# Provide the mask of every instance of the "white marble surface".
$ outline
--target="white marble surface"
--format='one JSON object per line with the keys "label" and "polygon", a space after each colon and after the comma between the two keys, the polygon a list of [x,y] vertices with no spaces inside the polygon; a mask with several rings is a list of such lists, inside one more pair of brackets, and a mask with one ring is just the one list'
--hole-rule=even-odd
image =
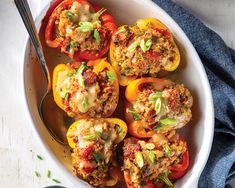
{"label": "white marble surface", "polygon": [[[56,184],[50,179],[46,177],[47,170],[51,170],[53,178],[60,180],[62,184],[70,188],[73,188],[69,181],[63,178],[63,175],[59,172],[57,167],[53,165],[51,161],[47,160],[46,155],[35,140],[33,132],[31,131],[29,118],[22,99],[23,97],[23,89],[21,83],[21,69],[23,49],[23,45],[26,39],[27,35],[26,31],[16,9],[12,0],[0,0],[0,39],[1,43],[0,52],[1,61],[0,76],[0,154],[0,188],[11,188],[15,187],[22,188],[40,188],[49,185]],[[197,16],[210,27],[219,33],[229,46],[235,48],[235,26],[234,22],[235,18],[235,1],[229,0],[219,1],[221,0],[175,0],[176,2],[189,9],[193,14]],[[35,16],[38,10],[34,5],[34,3],[40,0],[29,0]],[[41,178],[35,177],[35,171],[37,171],[41,174]],[[38,154],[45,158],[43,160],[38,160],[36,156]]]}

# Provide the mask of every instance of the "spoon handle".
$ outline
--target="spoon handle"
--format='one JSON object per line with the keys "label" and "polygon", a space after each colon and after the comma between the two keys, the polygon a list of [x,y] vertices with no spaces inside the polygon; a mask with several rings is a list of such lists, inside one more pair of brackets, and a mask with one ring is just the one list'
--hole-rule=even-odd
{"label": "spoon handle", "polygon": [[14,0],[14,1],[19,12],[26,28],[35,49],[36,54],[38,58],[40,64],[45,75],[47,82],[47,89],[50,90],[51,86],[50,74],[48,68],[46,64],[46,61],[43,52],[42,48],[37,31],[36,26],[31,13],[27,0]]}

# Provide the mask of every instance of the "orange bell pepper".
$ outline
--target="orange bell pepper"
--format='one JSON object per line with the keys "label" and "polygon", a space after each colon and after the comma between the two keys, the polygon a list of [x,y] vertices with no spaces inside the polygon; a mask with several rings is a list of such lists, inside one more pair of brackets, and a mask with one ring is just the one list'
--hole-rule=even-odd
{"label": "orange bell pepper", "polygon": [[[173,37],[166,26],[157,19],[155,18],[147,18],[138,20],[137,21],[133,27],[127,26],[126,25],[119,27],[117,33],[121,31],[126,27],[128,27],[131,29],[136,27],[140,29],[140,30],[147,31],[150,26],[154,28],[165,36],[169,37],[172,44],[174,44],[174,50],[176,54],[174,59],[173,62],[168,64],[168,65],[161,68],[162,71],[169,71],[167,72],[173,71],[179,66],[180,60],[180,53],[178,48],[175,42]],[[121,75],[119,71],[119,66],[114,56],[114,52],[116,49],[116,47],[113,41],[111,41],[110,50],[110,58],[112,66],[113,66],[117,73],[119,80],[120,85],[124,86],[128,85],[131,81],[135,80],[135,79],[140,76],[129,76]],[[157,59],[157,56],[153,55],[150,54],[151,58],[156,59]]]}
{"label": "orange bell pepper", "polygon": [[[117,95],[116,99],[117,100],[112,103],[112,109],[103,114],[95,114],[92,116],[88,115],[89,109],[88,111],[83,113],[84,112],[71,111],[71,109],[69,106],[69,102],[68,102],[72,94],[73,93],[68,93],[69,96],[67,96],[68,100],[65,100],[65,98],[61,97],[61,95],[57,88],[57,87],[60,83],[59,82],[59,77],[60,73],[66,71],[70,74],[76,74],[76,70],[82,65],[82,62],[74,62],[66,64],[60,64],[56,66],[53,72],[53,79],[52,86],[54,99],[57,105],[63,110],[68,113],[69,116],[76,118],[97,117],[109,117],[115,110],[118,102],[119,90],[119,85],[118,81],[117,76],[111,65],[105,60],[107,59],[97,59],[99,60],[91,61],[87,62],[85,66],[86,66],[90,67],[92,72],[97,76],[100,72],[105,71],[109,72],[113,78],[112,79],[112,85],[111,85],[115,91],[116,96]],[[79,85],[78,85],[77,87],[83,87]]]}
{"label": "orange bell pepper", "polygon": [[[58,19],[59,19],[61,12],[69,8],[75,1],[81,4],[81,5],[88,4],[90,5],[92,9],[96,12],[97,12],[102,9],[101,8],[94,4],[89,3],[87,0],[56,0],[56,1],[52,3],[44,19],[47,23],[46,22],[45,35],[45,40],[47,45],[52,48],[56,48],[58,49],[62,48],[66,49],[69,43],[64,37],[58,36],[55,35],[55,29],[56,31],[55,24]],[[92,50],[87,50],[83,51],[78,49],[73,55],[72,57],[71,56],[68,52],[64,52],[64,53],[74,59],[78,61],[83,60],[94,60],[102,57],[108,52],[111,38],[112,34],[117,30],[117,26],[116,25],[113,17],[105,11],[105,12],[101,14],[99,18],[101,22],[102,27],[103,27],[108,30],[108,34],[106,35],[105,33],[105,37],[107,37],[107,41],[105,45],[103,47],[96,51]]]}
{"label": "orange bell pepper", "polygon": [[125,118],[128,125],[128,130],[131,135],[140,138],[150,138],[153,134],[157,133],[154,130],[150,131],[146,131],[141,120],[135,120],[132,114],[127,112],[127,109],[131,109],[129,108],[133,105],[131,104],[136,101],[140,93],[141,86],[142,84],[146,84],[150,83],[155,85],[154,86],[157,90],[161,91],[162,90],[166,87],[170,86],[174,84],[172,81],[155,78],[147,77],[149,78],[143,78],[137,79],[131,82],[130,83],[126,88],[125,92],[125,96],[127,100],[127,101],[125,105]]}

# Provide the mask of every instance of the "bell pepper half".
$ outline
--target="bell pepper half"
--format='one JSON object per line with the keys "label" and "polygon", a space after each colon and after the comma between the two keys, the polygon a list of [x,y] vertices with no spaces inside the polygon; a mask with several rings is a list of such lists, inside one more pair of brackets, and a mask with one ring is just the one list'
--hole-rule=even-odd
{"label": "bell pepper half", "polygon": [[[109,117],[115,110],[118,102],[119,90],[119,85],[117,77],[115,72],[110,64],[104,59],[97,59],[99,60],[84,62],[75,62],[64,64],[60,64],[56,66],[53,72],[53,78],[52,87],[54,99],[57,105],[63,110],[70,116],[75,118],[98,117]],[[69,87],[75,88],[76,89],[66,91],[68,86],[61,86],[62,82],[67,79],[71,79],[72,80]],[[107,109],[106,105],[110,99],[110,97],[113,97],[113,101],[110,102],[109,108],[105,113],[103,109]],[[89,103],[91,105],[95,103],[96,99],[100,101],[100,105],[98,106],[89,107]],[[83,96],[84,92],[87,92],[86,97],[80,100],[75,103],[74,101]],[[98,98],[100,93],[107,94],[106,98]],[[91,108],[95,109],[95,113],[90,113]],[[93,86],[90,84],[98,84],[98,86]],[[100,87],[99,88],[98,92],[96,87]],[[79,110],[83,109],[83,111]]]}
{"label": "bell pepper half", "polygon": [[[86,0],[55,0],[51,5],[44,19],[47,22],[45,30],[45,39],[46,43],[49,47],[54,48],[61,49],[65,54],[78,61],[83,60],[94,60],[102,57],[108,52],[110,44],[111,36],[115,32],[117,28],[114,20],[112,16],[104,9],[102,9],[98,6],[90,3]],[[76,41],[71,41],[71,37],[61,36],[58,32],[58,23],[60,16],[63,11],[68,10],[72,6],[74,2],[78,2],[82,6],[89,5],[92,10],[93,8],[94,13],[100,13],[99,19],[101,23],[101,29],[93,30],[94,34],[92,34],[97,42],[104,41],[104,45],[100,46],[97,50],[87,49],[81,50],[79,46],[75,47]],[[90,25],[89,19],[88,21],[78,22],[81,26],[86,29],[81,32],[87,32],[86,28],[89,30]],[[69,19],[76,14],[68,12],[67,16]],[[73,53],[70,53],[71,45],[73,49],[75,49]]]}
{"label": "bell pepper half", "polygon": [[[140,138],[149,138],[157,132],[165,132],[185,126],[190,120],[192,116],[191,111],[192,103],[193,99],[189,91],[183,85],[177,84],[169,80],[147,77],[143,78],[137,79],[129,83],[130,84],[126,87],[125,94],[126,100],[125,107],[125,118],[127,123],[129,127],[128,130],[131,135]],[[151,94],[147,94],[143,97],[143,92],[144,88],[150,86],[153,88]],[[138,103],[138,108],[141,113],[138,113],[135,109],[136,102],[139,98],[143,101]],[[176,115],[171,115],[176,112],[178,112],[177,118]],[[149,92],[150,88],[145,90]],[[143,110],[145,115],[141,114]],[[148,106],[144,105],[148,103]],[[168,113],[171,114],[168,117]],[[163,93],[165,93],[163,97]],[[151,103],[151,107],[149,106]]]}
{"label": "bell pepper half", "polygon": [[[160,33],[164,37],[169,40],[173,47],[173,50],[175,54],[173,58],[169,58],[164,64],[157,68],[155,68],[160,70],[157,72],[164,71],[169,71],[167,72],[173,71],[179,66],[180,60],[180,53],[172,35],[167,27],[161,22],[155,18],[147,18],[143,19],[138,19],[134,26],[122,25],[124,26],[119,27],[117,32],[113,36],[110,47],[110,57],[111,63],[116,71],[118,76],[120,85],[125,86],[129,83],[135,79],[139,77],[146,76],[144,75],[134,74],[134,67],[138,65],[141,74],[146,66],[146,70],[152,66],[148,64],[144,65],[142,61],[151,60],[151,64],[155,63],[155,62],[159,61],[159,58],[164,52],[160,50],[156,51],[150,47],[155,43],[158,44],[157,39],[151,38],[148,40],[146,39],[142,41],[135,41],[136,36],[141,35],[145,32],[150,28],[152,28]],[[132,73],[132,75],[128,75],[122,74],[120,70],[123,64],[123,57],[120,62],[115,55],[115,51],[119,48],[116,48],[121,45],[126,45],[124,51],[129,51],[126,56],[131,59],[135,59],[135,62],[132,63],[132,67],[128,67],[128,71]],[[136,63],[136,58],[138,60],[141,55],[144,57],[140,62],[141,63]],[[118,36],[118,35],[125,31],[128,36],[121,36],[123,35]],[[138,53],[130,55],[136,49]],[[156,77],[151,75],[151,70],[149,70],[150,77]],[[136,29],[140,33],[135,33],[135,31]],[[118,54],[122,54],[122,51],[116,53]],[[156,75],[157,71],[153,74]],[[142,51],[138,49],[142,48]],[[131,31],[134,31],[132,34]],[[114,37],[117,35],[118,37]],[[131,43],[128,41],[132,41]]]}
{"label": "bell pepper half", "polygon": [[[121,142],[125,137],[127,133],[127,126],[125,122],[120,119],[116,118],[99,118],[101,119],[96,119],[97,123],[107,122],[113,124],[117,125],[118,127],[117,132],[118,130],[118,136],[114,141],[115,144],[117,144]],[[75,149],[77,146],[79,150],[82,150],[82,148],[80,148],[79,141],[77,141],[78,137],[77,133],[77,129],[81,129],[76,127],[79,125],[83,125],[84,122],[82,121],[88,121],[85,119],[81,119],[76,121],[69,127],[67,134],[67,139],[69,146],[73,149]],[[121,179],[122,175],[120,167],[116,166],[111,166],[107,173],[108,173],[109,178],[103,183],[106,186],[112,186],[116,185],[119,180]],[[87,156],[94,151],[93,150],[89,145],[88,148],[84,150],[85,155],[84,153],[85,161],[87,157],[88,159],[86,160],[90,160],[90,157]],[[86,138],[89,142],[89,139],[94,139],[91,137],[95,135],[93,135],[87,134],[89,135],[83,135],[83,138]],[[100,132],[98,136],[102,137],[101,135],[106,132]],[[89,173],[92,173],[93,169],[89,169]],[[96,141],[94,142],[98,142],[100,141]],[[76,145],[78,144],[79,146]],[[108,153],[103,153],[106,154]]]}

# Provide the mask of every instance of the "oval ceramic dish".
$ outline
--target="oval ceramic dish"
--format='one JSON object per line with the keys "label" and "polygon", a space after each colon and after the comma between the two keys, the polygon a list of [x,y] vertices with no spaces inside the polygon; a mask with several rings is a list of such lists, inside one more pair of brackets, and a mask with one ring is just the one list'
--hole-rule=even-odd
{"label": "oval ceramic dish", "polygon": [[[154,3],[148,0],[137,1],[137,0],[98,0],[96,1],[92,1],[103,7],[107,8],[109,12],[113,15],[119,25],[122,24],[127,24],[132,25],[137,19],[151,17],[157,18],[167,26],[174,36],[180,50],[181,56],[181,63],[179,68],[171,74],[169,78],[185,84],[191,91],[194,99],[194,103],[192,111],[193,117],[192,121],[184,128],[180,132],[188,142],[190,157],[190,166],[186,175],[175,183],[175,187],[186,188],[190,188],[197,187],[198,180],[208,158],[212,142],[214,129],[214,115],[212,97],[210,88],[206,74],[199,57],[196,51],[187,37],[179,26],[174,21],[170,16]],[[39,104],[46,87],[46,82],[38,63],[36,63],[36,57],[30,46],[29,40],[27,40],[25,44],[24,57],[22,63],[22,80],[25,93],[25,102],[32,120],[32,126],[36,133],[37,137],[48,156],[60,168],[62,173],[74,184],[74,187],[84,188],[90,185],[73,175],[69,148],[61,145],[54,141],[41,120],[38,109]],[[48,62],[55,62],[48,67],[52,70],[55,64],[64,63],[66,58],[57,51],[56,55],[50,56],[51,53],[55,54],[54,50],[46,47],[43,42],[43,47],[46,53],[45,55]],[[39,8],[40,14],[37,18],[37,25],[39,29],[41,21],[49,6],[49,0],[48,0],[47,5]],[[55,121],[59,121],[61,120],[55,117]],[[121,184],[119,187],[123,187]]]}

